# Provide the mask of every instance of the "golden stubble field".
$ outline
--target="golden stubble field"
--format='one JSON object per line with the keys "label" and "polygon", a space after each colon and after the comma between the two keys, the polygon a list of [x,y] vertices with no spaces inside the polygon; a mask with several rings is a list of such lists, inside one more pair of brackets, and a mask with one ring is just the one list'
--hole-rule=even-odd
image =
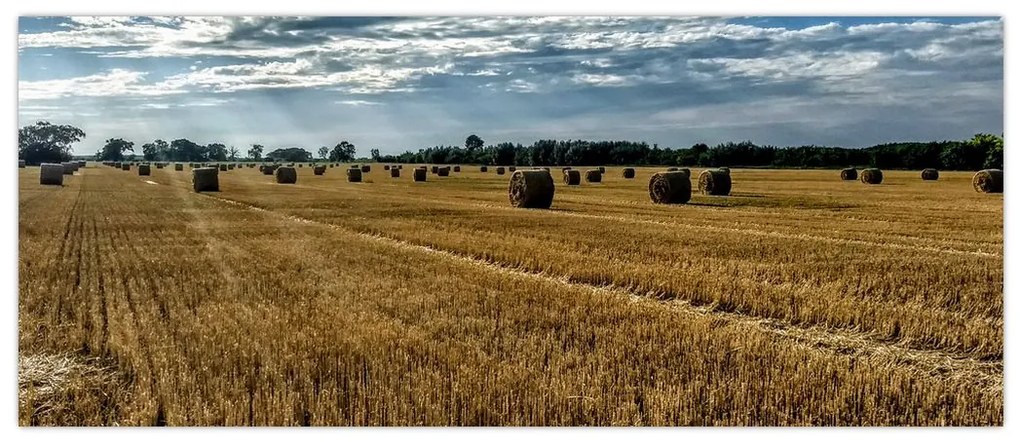
{"label": "golden stubble field", "polygon": [[551,210],[514,209],[508,204],[504,177],[469,166],[450,177],[412,183],[410,165],[395,179],[377,163],[362,183],[346,183],[343,165],[314,177],[310,167],[299,168],[297,184],[283,185],[251,168],[220,172],[220,193],[191,192],[191,170],[153,169],[149,178],[91,163],[59,187],[39,186],[38,168],[19,169],[19,282],[20,424],[33,425],[1001,425],[1003,421],[1003,199],[971,189],[971,172],[942,172],[939,182],[923,182],[916,171],[887,171],[882,186],[840,181],[838,171],[732,170],[733,192],[729,197],[694,196],[687,205],[652,205],[647,194],[648,177],[660,168],[637,168],[637,179],[622,179],[621,168],[609,167],[603,183],[567,187],[558,178]]}

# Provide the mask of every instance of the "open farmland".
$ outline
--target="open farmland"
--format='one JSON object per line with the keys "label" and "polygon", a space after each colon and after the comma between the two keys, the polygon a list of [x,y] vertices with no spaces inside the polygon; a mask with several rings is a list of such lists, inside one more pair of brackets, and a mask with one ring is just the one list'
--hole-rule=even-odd
{"label": "open farmland", "polygon": [[428,173],[428,182],[412,182],[410,165],[396,179],[376,163],[359,183],[348,183],[342,165],[315,177],[311,167],[297,168],[297,183],[284,185],[250,167],[219,173],[219,192],[193,193],[190,170],[153,169],[148,177],[91,163],[58,186],[39,186],[39,168],[19,169],[19,347],[22,373],[19,421],[24,425],[999,425],[1003,422],[1003,194],[980,194],[971,187],[972,172],[941,172],[938,181],[921,181],[919,171],[886,171],[881,186],[839,180],[839,170],[732,170],[733,192],[727,197],[694,196],[687,205],[650,204],[647,178],[659,168],[636,168],[636,179],[623,179],[620,168],[608,168],[601,184],[563,185],[554,167],[555,195],[551,210],[515,209],[507,203],[507,176],[469,166],[447,178]]}

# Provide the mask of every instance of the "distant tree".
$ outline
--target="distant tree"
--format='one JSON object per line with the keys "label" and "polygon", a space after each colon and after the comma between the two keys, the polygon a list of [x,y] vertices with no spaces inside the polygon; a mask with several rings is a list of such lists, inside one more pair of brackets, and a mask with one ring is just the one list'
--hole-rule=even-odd
{"label": "distant tree", "polygon": [[370,154],[372,161],[377,162],[378,162],[381,156],[380,153],[379,149],[370,149]]}
{"label": "distant tree", "polygon": [[257,144],[253,144],[251,148],[247,152],[247,157],[252,160],[256,160],[257,161],[262,159],[262,155],[264,146]]}
{"label": "distant tree", "polygon": [[994,168],[1001,169],[1003,166],[1003,156],[1004,142],[1003,138],[992,134],[987,134],[981,133],[976,135],[968,142],[979,151],[983,151],[987,152],[983,166],[985,168]]}
{"label": "distant tree", "polygon": [[319,148],[318,153],[319,158],[325,160],[329,158],[330,153],[330,149],[327,146],[323,146]]}
{"label": "distant tree", "polygon": [[208,160],[205,147],[186,139],[175,139],[170,144],[170,148],[171,156],[174,161],[204,161]]}
{"label": "distant tree", "polygon": [[146,161],[152,161],[156,159],[157,155],[157,146],[153,143],[147,143],[142,145],[142,149],[143,157]]}
{"label": "distant tree", "polygon": [[235,161],[238,159],[239,151],[236,147],[232,146],[231,146],[228,151],[228,159],[231,161]]}
{"label": "distant tree", "polygon": [[474,134],[468,136],[465,142],[465,147],[469,152],[473,152],[478,149],[482,148],[484,146],[484,142],[481,138]]}
{"label": "distant tree", "polygon": [[312,153],[304,149],[296,147],[291,148],[283,148],[274,150],[266,154],[266,158],[275,161],[298,162],[304,162],[312,160]]}
{"label": "distant tree", "polygon": [[76,127],[68,125],[54,125],[45,121],[40,121],[33,125],[23,127],[19,129],[19,159],[24,160],[29,164],[38,164],[44,162],[55,162],[66,161],[71,158],[71,144],[80,141],[85,137],[85,132]]}
{"label": "distant tree", "polygon": [[102,161],[124,161],[124,152],[134,152],[133,149],[134,144],[135,143],[118,138],[113,138],[107,140],[104,146],[97,155],[95,159]]}
{"label": "distant tree", "polygon": [[209,159],[215,161],[227,161],[228,151],[225,145],[220,143],[211,143],[206,147],[208,154]]}
{"label": "distant tree", "polygon": [[333,162],[348,162],[354,160],[356,151],[354,145],[345,140],[339,143],[330,151],[329,160]]}

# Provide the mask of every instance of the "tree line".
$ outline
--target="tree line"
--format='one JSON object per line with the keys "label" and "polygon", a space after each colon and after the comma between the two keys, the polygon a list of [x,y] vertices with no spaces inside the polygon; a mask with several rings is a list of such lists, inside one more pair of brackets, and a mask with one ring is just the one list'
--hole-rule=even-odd
{"label": "tree line", "polygon": [[[372,161],[394,163],[469,164],[536,166],[659,165],[665,166],[811,168],[876,167],[887,169],[913,169],[976,170],[984,168],[1003,168],[1003,138],[992,134],[977,134],[969,140],[890,143],[863,148],[816,146],[781,147],[756,144],[750,141],[722,143],[711,147],[701,142],[688,148],[663,148],[643,142],[626,141],[540,140],[527,146],[508,142],[488,145],[477,135],[471,134],[462,146],[436,146],[394,155],[381,155],[378,149],[370,149],[370,158],[356,157],[356,145],[345,140],[330,148],[325,146],[318,149],[318,159],[331,162]],[[253,144],[243,154],[237,149],[217,142],[203,145],[182,138],[169,141],[158,139],[140,146],[141,158],[147,161],[199,162],[248,160],[255,161],[313,161],[313,153],[299,147],[279,148],[266,153],[263,144]],[[43,121],[19,129],[19,158],[30,164],[71,160],[71,145],[86,137],[81,129],[68,125],[55,125]],[[137,158],[134,142],[112,137],[95,156],[95,160],[114,161]]]}

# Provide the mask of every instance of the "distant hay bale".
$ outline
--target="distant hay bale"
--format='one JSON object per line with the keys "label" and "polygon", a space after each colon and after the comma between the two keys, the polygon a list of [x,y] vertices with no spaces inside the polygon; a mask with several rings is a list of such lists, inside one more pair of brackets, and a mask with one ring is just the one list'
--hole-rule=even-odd
{"label": "distant hay bale", "polygon": [[218,168],[210,167],[199,167],[192,170],[193,191],[198,192],[202,192],[219,191],[218,178]]}
{"label": "distant hay bale", "polygon": [[719,170],[725,173],[729,174],[730,172],[730,171],[729,167],[721,166],[723,167],[718,167],[717,170]]}
{"label": "distant hay bale", "polygon": [[60,164],[63,168],[63,174],[68,175],[73,175],[74,171],[77,169],[76,164],[73,164],[69,162],[64,162]]}
{"label": "distant hay bale", "polygon": [[389,168],[390,174],[390,176],[393,178],[399,178],[400,176],[400,169],[399,169],[395,167],[390,169]]}
{"label": "distant hay bale", "polygon": [[227,166],[227,170],[233,170],[237,167],[233,164],[228,164]]}
{"label": "distant hay bale", "polygon": [[513,172],[509,181],[509,200],[512,207],[527,208],[541,208],[546,209],[550,207],[554,196],[555,187],[553,179],[548,171],[540,170],[522,170]]}
{"label": "distant hay bale", "polygon": [[282,167],[278,167],[275,171],[276,182],[279,184],[295,184],[297,180],[297,173],[296,169],[292,166],[286,166]]}
{"label": "distant hay bale", "polygon": [[151,173],[150,165],[146,164],[143,164],[138,166],[137,171],[138,169],[138,175],[141,176],[149,176]]}
{"label": "distant hay bale", "polygon": [[623,178],[627,179],[631,179],[635,178],[636,173],[634,168],[625,168],[622,170],[622,174]]}
{"label": "distant hay bale", "polygon": [[450,174],[451,169],[450,166],[445,166],[443,167],[439,167],[437,171],[436,175],[442,177],[448,177]]}
{"label": "distant hay bale", "polygon": [[78,162],[79,168],[84,168],[87,166],[87,162],[83,160],[79,161]]}
{"label": "distant hay bale", "polygon": [[479,169],[480,172],[483,173],[487,173],[488,169],[488,167],[486,166],[480,166]]}
{"label": "distant hay bale", "polygon": [[1004,188],[1003,171],[999,169],[986,169],[977,172],[972,179],[972,185],[977,192],[986,193],[1002,193]]}
{"label": "distant hay bale", "polygon": [[670,167],[665,171],[670,172],[678,171],[680,169],[677,167]]}
{"label": "distant hay bale", "polygon": [[174,170],[177,171],[183,171],[183,164],[179,163],[176,163],[174,166]]}
{"label": "distant hay bale", "polygon": [[935,169],[931,168],[926,168],[921,171],[921,180],[938,180],[939,176],[939,171]]}
{"label": "distant hay bale", "polygon": [[461,172],[461,167],[458,165],[453,167],[453,172]]}
{"label": "distant hay bale", "polygon": [[402,165],[397,165],[397,168],[402,170],[403,167],[402,166],[404,165],[400,164]]}
{"label": "distant hay bale", "polygon": [[386,171],[390,170],[390,165],[384,165],[384,170],[388,170]]}
{"label": "distant hay bale", "polygon": [[707,195],[724,196],[730,194],[732,183],[729,173],[718,169],[709,169],[704,171],[699,175],[698,184],[698,188],[700,193]]}
{"label": "distant hay bale", "polygon": [[425,182],[427,174],[427,169],[419,167],[413,170],[413,181],[418,182]]}
{"label": "distant hay bale", "polygon": [[602,172],[598,169],[592,169],[585,171],[585,181],[591,183],[600,183],[602,180]]}
{"label": "distant hay bale", "polygon": [[371,170],[371,166],[369,165],[362,165],[360,169],[362,173],[369,173]]}
{"label": "distant hay bale", "polygon": [[514,172],[518,169],[514,166],[509,166],[508,169],[510,172]]}
{"label": "distant hay bale", "polygon": [[601,174],[605,174],[606,170],[605,167],[601,166],[600,165],[597,169]]}
{"label": "distant hay bale", "polygon": [[165,166],[161,163],[156,163],[155,165],[157,169],[163,169],[164,167]]}
{"label": "distant hay bale", "polygon": [[691,198],[692,190],[689,173],[681,171],[668,171],[666,172],[657,172],[650,177],[648,188],[650,197],[653,203],[662,204],[686,204]]}
{"label": "distant hay bale", "polygon": [[581,176],[580,171],[576,170],[569,169],[563,171],[563,178],[564,184],[569,185],[580,185],[581,181]]}
{"label": "distant hay bale", "polygon": [[881,184],[883,180],[883,174],[881,170],[876,168],[867,168],[862,170],[860,174],[860,182],[867,184],[875,184],[873,185]]}
{"label": "distant hay bale", "polygon": [[253,163],[247,163],[247,167],[250,168],[254,168],[255,166],[255,164]]}
{"label": "distant hay bale", "polygon": [[564,171],[570,170],[573,168],[569,166],[565,166],[567,167],[562,167],[561,170]]}
{"label": "distant hay bale", "polygon": [[334,168],[334,164],[329,164],[328,168],[329,167],[330,168]]}
{"label": "distant hay bale", "polygon": [[324,174],[326,170],[326,166],[324,165],[318,165],[313,168],[313,172],[315,176],[316,175],[320,176]]}
{"label": "distant hay bale", "polygon": [[25,160],[19,160],[18,163],[18,167],[20,168],[24,168],[26,167],[26,163]]}
{"label": "distant hay bale", "polygon": [[40,185],[62,185],[64,172],[64,167],[62,164],[52,163],[42,163],[40,166]]}
{"label": "distant hay bale", "polygon": [[431,166],[431,171],[433,174],[437,174],[438,172],[439,166],[435,165]]}
{"label": "distant hay bale", "polygon": [[362,182],[362,173],[363,175],[362,169],[358,168],[351,168],[346,171],[347,177],[347,181],[354,183]]}
{"label": "distant hay bale", "polygon": [[260,169],[264,175],[274,175],[276,169],[280,166],[276,165],[261,165]]}
{"label": "distant hay bale", "polygon": [[500,166],[496,167],[496,174],[499,175],[504,175],[506,171],[504,167],[503,166]]}
{"label": "distant hay bale", "polygon": [[221,164],[217,167],[219,167],[219,171],[227,171],[228,169],[227,165],[225,164]]}
{"label": "distant hay bale", "polygon": [[854,168],[846,168],[841,170],[840,174],[841,180],[850,181],[856,180],[858,177],[858,171]]}
{"label": "distant hay bale", "polygon": [[131,169],[131,164],[129,163],[122,163],[121,168],[124,171],[130,171]]}

